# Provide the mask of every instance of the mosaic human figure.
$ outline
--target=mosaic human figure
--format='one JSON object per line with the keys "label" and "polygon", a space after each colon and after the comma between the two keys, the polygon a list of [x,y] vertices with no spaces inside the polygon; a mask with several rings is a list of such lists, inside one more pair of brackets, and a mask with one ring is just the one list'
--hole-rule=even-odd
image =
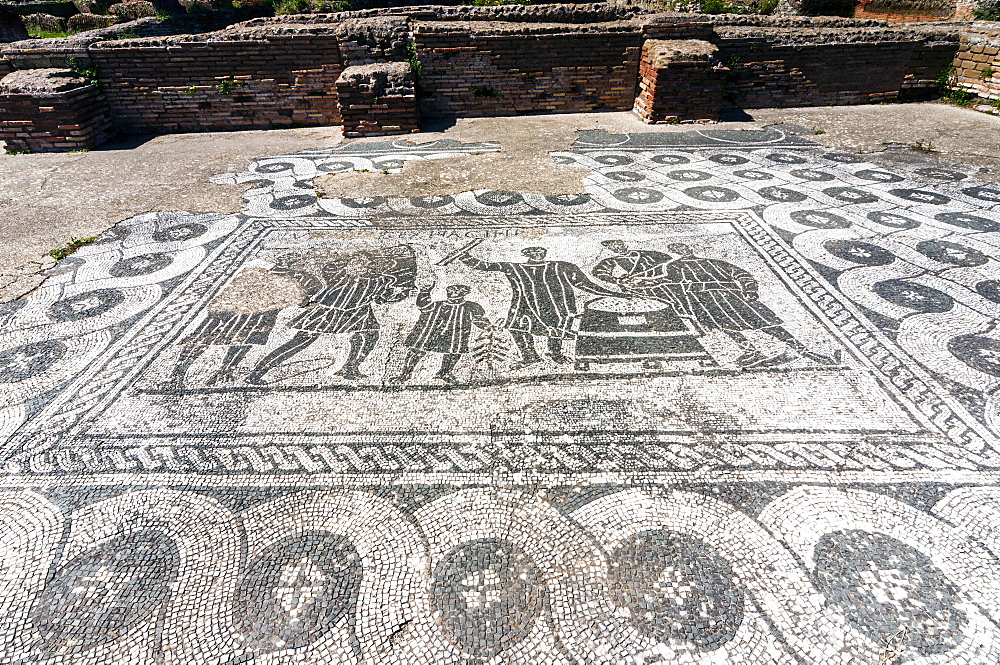
{"label": "mosaic human figure", "polygon": [[274,326],[280,309],[271,309],[260,312],[241,313],[227,310],[209,312],[195,330],[182,341],[183,345],[177,361],[164,388],[183,389],[187,373],[196,360],[212,346],[227,346],[226,353],[219,368],[204,383],[210,387],[221,381],[234,381],[236,368],[253,346],[265,345]]}
{"label": "mosaic human figure", "polygon": [[513,292],[508,315],[504,324],[518,347],[523,359],[511,369],[519,369],[542,361],[534,346],[534,336],[546,337],[550,359],[561,364],[572,362],[563,352],[563,341],[574,336],[572,328],[573,318],[577,313],[576,291],[580,290],[597,295],[623,297],[623,293],[605,288],[589,280],[578,266],[570,262],[545,260],[548,251],[542,247],[527,247],[521,253],[528,258],[525,262],[488,262],[466,254],[458,259],[472,269],[502,273],[507,279]]}
{"label": "mosaic human figure", "polygon": [[838,350],[832,357],[808,349],[783,326],[783,320],[758,299],[758,282],[749,272],[723,260],[695,256],[691,248],[684,243],[671,243],[665,249],[678,257],[667,263],[662,263],[642,273],[622,279],[622,287],[630,291],[669,302],[680,312],[695,319],[704,329],[721,331],[738,345],[742,353],[736,360],[737,364],[744,367],[779,364],[790,361],[792,357],[787,352],[771,357],[765,356],[743,333],[755,330],[765,333],[781,341],[802,356],[822,365],[835,365],[840,362]]}
{"label": "mosaic human figure", "polygon": [[619,239],[613,239],[600,243],[615,255],[614,256],[603,259],[591,270],[592,274],[596,279],[613,284],[620,284],[623,279],[629,276],[642,273],[664,263],[668,262],[673,258],[668,254],[652,250],[642,250],[630,249],[625,242]]}
{"label": "mosaic human figure", "polygon": [[481,304],[466,299],[472,288],[463,284],[456,284],[446,287],[446,300],[433,301],[430,297],[434,284],[420,289],[416,299],[417,306],[420,310],[419,318],[405,341],[408,348],[401,373],[391,380],[400,383],[409,380],[421,359],[429,352],[441,353],[441,365],[434,377],[450,384],[458,383],[453,371],[463,355],[468,352],[473,327],[487,328],[491,325]]}
{"label": "mosaic human figure", "polygon": [[299,270],[285,270],[286,274],[300,282],[307,294],[303,311],[288,322],[288,327],[297,330],[292,338],[272,351],[258,362],[246,379],[249,384],[261,384],[267,372],[307,348],[324,334],[350,334],[347,360],[335,374],[345,379],[354,380],[365,378],[359,369],[379,340],[380,324],[373,311],[372,305],[399,302],[412,294],[416,265],[412,250],[405,245],[373,252],[363,251],[337,258],[325,264],[318,275]]}

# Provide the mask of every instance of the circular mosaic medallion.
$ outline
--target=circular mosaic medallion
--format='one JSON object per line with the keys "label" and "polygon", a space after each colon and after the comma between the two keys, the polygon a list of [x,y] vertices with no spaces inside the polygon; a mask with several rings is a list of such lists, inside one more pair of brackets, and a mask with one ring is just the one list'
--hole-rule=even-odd
{"label": "circular mosaic medallion", "polygon": [[309,643],[352,611],[356,603],[363,573],[361,559],[351,542],[341,536],[321,531],[311,531],[290,536],[270,546],[249,564],[237,588],[234,603],[234,622],[237,630],[250,647],[259,652],[298,647]]}
{"label": "circular mosaic medallion", "polygon": [[755,170],[742,170],[734,172],[737,177],[741,177],[749,180],[760,181],[774,179],[773,175],[765,171]]}
{"label": "circular mosaic medallion", "polygon": [[448,205],[454,202],[454,197],[447,195],[442,196],[432,196],[410,197],[410,203],[415,207],[429,209],[440,208]]}
{"label": "circular mosaic medallion", "polygon": [[153,233],[152,238],[159,242],[169,242],[184,241],[196,238],[206,233],[208,229],[205,225],[197,223],[186,223],[171,226]]}
{"label": "circular mosaic medallion", "polygon": [[67,348],[63,342],[56,340],[48,340],[26,344],[0,351],[0,383],[16,383],[41,374],[47,370],[65,355]]}
{"label": "circular mosaic medallion", "polygon": [[167,254],[159,253],[150,253],[123,259],[111,266],[108,271],[111,276],[120,278],[141,276],[153,273],[169,266],[173,261],[173,257]]}
{"label": "circular mosaic medallion", "polygon": [[545,195],[545,200],[555,205],[564,206],[573,206],[582,205],[590,202],[592,199],[591,194],[581,194]]}
{"label": "circular mosaic medallion", "polygon": [[830,239],[823,244],[824,248],[834,256],[862,265],[871,266],[888,265],[895,261],[896,257],[888,250],[870,243],[854,240]]}
{"label": "circular mosaic medallion", "polygon": [[963,335],[952,338],[948,343],[947,347],[950,353],[959,360],[976,370],[995,376],[1000,376],[1000,341],[990,338],[977,335]]}
{"label": "circular mosaic medallion", "polygon": [[905,648],[908,656],[892,662],[910,661],[914,657],[945,653],[958,645],[963,640],[963,630],[969,620],[957,604],[961,602],[959,590],[927,556],[910,546],[887,535],[856,530],[827,533],[818,542],[814,552],[815,567],[813,574],[814,581],[829,603],[837,608],[860,630],[880,645],[893,644]]}
{"label": "circular mosaic medallion", "polygon": [[778,163],[789,164],[802,164],[808,162],[808,159],[802,156],[784,153],[774,153],[767,155],[767,159]]}
{"label": "circular mosaic medallion", "polygon": [[798,223],[808,226],[825,229],[846,228],[852,225],[848,220],[838,215],[824,211],[816,210],[799,210],[792,211],[789,215],[792,220]]}
{"label": "circular mosaic medallion", "polygon": [[910,189],[896,189],[890,190],[891,194],[902,199],[918,203],[933,205],[942,205],[950,202],[951,198],[942,194],[926,190]]}
{"label": "circular mosaic medallion", "polygon": [[79,650],[118,639],[135,626],[149,619],[170,593],[170,584],[176,578],[180,561],[178,549],[171,539],[159,531],[146,530],[114,538],[104,544],[81,553],[60,568],[37,597],[30,617],[46,651],[57,653],[68,648]]}
{"label": "circular mosaic medallion", "polygon": [[994,280],[984,280],[979,282],[974,286],[977,293],[991,302],[1000,303],[1000,281]]}
{"label": "circular mosaic medallion", "polygon": [[983,217],[966,213],[953,212],[935,214],[934,219],[951,225],[983,232],[1000,230],[1000,223]]}
{"label": "circular mosaic medallion", "polygon": [[884,183],[894,183],[903,181],[904,178],[896,174],[885,171],[869,169],[857,171],[854,175],[859,178],[875,182]]}
{"label": "circular mosaic medallion", "polygon": [[290,162],[286,162],[274,161],[276,162],[259,163],[252,167],[252,170],[259,173],[271,174],[280,173],[284,171],[289,171],[294,170],[294,164]]}
{"label": "circular mosaic medallion", "polygon": [[354,170],[354,165],[352,162],[342,161],[329,161],[317,165],[317,170],[322,172],[331,173],[337,173]]}
{"label": "circular mosaic medallion", "polygon": [[800,192],[786,188],[778,187],[767,187],[759,190],[758,194],[770,200],[787,203],[791,203],[800,202],[806,200],[808,196]]}
{"label": "circular mosaic medallion", "polygon": [[55,302],[49,307],[48,316],[56,321],[75,321],[97,316],[110,310],[122,303],[125,298],[123,293],[117,289],[99,289],[89,291]]}
{"label": "circular mosaic medallion", "polygon": [[523,198],[519,193],[497,190],[491,190],[474,195],[476,199],[481,204],[492,207],[502,207],[514,205],[523,202]]}
{"label": "circular mosaic medallion", "polygon": [[855,204],[859,204],[874,203],[879,201],[878,197],[861,189],[848,187],[836,187],[823,190],[825,194],[839,201]]}
{"label": "circular mosaic medallion", "polygon": [[658,164],[673,165],[685,164],[690,162],[690,158],[680,155],[660,154],[662,155],[656,155],[651,158],[651,161]]}
{"label": "circular mosaic medallion", "polygon": [[910,229],[919,226],[921,222],[908,217],[894,213],[890,213],[878,211],[874,211],[867,214],[868,219],[880,225],[898,229]]}
{"label": "circular mosaic medallion", "polygon": [[808,181],[817,182],[822,182],[835,180],[835,176],[829,172],[813,169],[798,169],[790,172],[791,175]]}
{"label": "circular mosaic medallion", "polygon": [[742,165],[751,161],[747,158],[739,155],[729,154],[716,154],[708,157],[708,159],[716,163],[729,166]]}
{"label": "circular mosaic medallion", "polygon": [[684,189],[684,193],[690,197],[698,200],[715,203],[730,202],[734,201],[740,198],[738,193],[732,190],[726,188],[709,186],[702,186]]}
{"label": "circular mosaic medallion", "polygon": [[633,162],[633,158],[627,155],[606,154],[593,157],[596,162],[609,166],[620,166],[630,164]]}
{"label": "circular mosaic medallion", "polygon": [[645,176],[639,173],[630,171],[618,171],[616,172],[610,172],[605,174],[605,176],[612,180],[620,182],[638,182],[644,180]]}
{"label": "circular mosaic medallion", "polygon": [[645,636],[664,642],[672,639],[688,641],[699,649],[712,650],[728,642],[735,636],[744,616],[744,593],[728,562],[701,540],[692,536],[667,530],[642,531],[619,545],[611,555],[610,581],[612,600],[629,622]]}
{"label": "circular mosaic medallion", "polygon": [[986,255],[968,246],[953,242],[940,240],[928,240],[919,242],[915,247],[916,250],[927,257],[940,262],[966,267],[980,266],[990,261]]}
{"label": "circular mosaic medallion", "polygon": [[645,188],[624,188],[613,192],[614,197],[626,203],[639,204],[652,204],[661,201],[664,197],[663,193],[653,189]]}
{"label": "circular mosaic medallion", "polygon": [[431,592],[431,605],[435,618],[447,639],[467,655],[483,659],[489,659],[522,640],[529,634],[543,606],[544,588],[534,564],[518,545],[503,539],[481,539],[464,543],[450,550],[435,567]]}
{"label": "circular mosaic medallion", "polygon": [[271,202],[270,207],[275,210],[284,211],[295,210],[307,207],[316,203],[317,200],[315,196],[302,194],[303,195],[292,195],[278,198]]}
{"label": "circular mosaic medallion", "polygon": [[872,287],[872,291],[887,301],[899,306],[919,312],[926,313],[939,313],[951,310],[954,305],[954,299],[949,295],[936,289],[917,283],[901,279],[893,279],[878,282]]}
{"label": "circular mosaic medallion", "polygon": [[961,190],[967,195],[980,200],[991,202],[1000,202],[1000,189],[984,186],[979,186]]}
{"label": "circular mosaic medallion", "polygon": [[677,171],[672,171],[665,174],[666,176],[678,181],[691,182],[702,181],[712,178],[711,174],[702,171],[692,170],[679,170]]}

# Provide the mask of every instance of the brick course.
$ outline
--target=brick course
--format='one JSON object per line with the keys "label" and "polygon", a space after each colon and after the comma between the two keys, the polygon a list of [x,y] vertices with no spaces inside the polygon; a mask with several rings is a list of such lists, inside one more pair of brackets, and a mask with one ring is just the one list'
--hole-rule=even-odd
{"label": "brick course", "polygon": [[179,43],[167,45],[147,45],[140,41],[129,43],[105,43],[91,49],[91,58],[97,64],[115,123],[123,131],[129,133],[149,133],[257,129],[340,124],[335,83],[342,70],[336,37],[322,35],[273,36],[269,39]]}

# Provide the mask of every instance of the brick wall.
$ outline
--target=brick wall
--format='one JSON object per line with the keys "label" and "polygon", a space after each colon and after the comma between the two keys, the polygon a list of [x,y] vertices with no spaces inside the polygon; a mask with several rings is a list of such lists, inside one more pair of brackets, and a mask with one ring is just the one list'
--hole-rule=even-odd
{"label": "brick wall", "polygon": [[900,92],[900,99],[906,101],[913,101],[937,98],[941,93],[939,79],[952,63],[960,44],[956,42],[928,42],[916,44],[910,57]]}
{"label": "brick wall", "polygon": [[914,49],[914,40],[831,43],[820,41],[782,44],[778,39],[765,35],[722,38],[718,43],[722,60],[732,71],[729,93],[731,102],[736,106],[744,108],[815,106],[834,104],[861,104],[895,99],[903,85]]}
{"label": "brick wall", "polygon": [[28,93],[18,94],[0,94],[0,141],[4,141],[7,151],[60,152],[93,148],[104,142],[114,134],[106,102],[96,86],[88,85],[73,90],[51,94]]}
{"label": "brick wall", "polygon": [[995,110],[1000,112],[1000,108],[991,106],[990,102],[1000,99],[1000,28],[992,30],[985,29],[963,32],[959,49],[955,56],[951,87],[977,95],[984,104],[982,110]]}
{"label": "brick wall", "polygon": [[416,25],[414,35],[422,72],[419,82],[422,113],[433,116],[501,116],[525,113],[561,113],[606,110],[631,110],[634,101],[642,36],[637,32],[537,32],[530,30],[510,33],[494,32],[496,26],[474,26],[430,23]]}
{"label": "brick wall", "polygon": [[640,65],[639,93],[635,100],[634,112],[648,124],[675,123],[700,120],[713,121],[719,120],[726,90],[727,69],[717,68],[717,48],[707,42],[700,40],[648,40],[644,43]]}
{"label": "brick wall", "polygon": [[342,69],[336,38],[328,35],[281,35],[258,40],[187,42],[148,45],[146,40],[102,43],[90,49],[91,59],[98,64],[102,83],[116,124],[125,133],[147,133],[255,129],[336,124],[340,122],[335,83]]}

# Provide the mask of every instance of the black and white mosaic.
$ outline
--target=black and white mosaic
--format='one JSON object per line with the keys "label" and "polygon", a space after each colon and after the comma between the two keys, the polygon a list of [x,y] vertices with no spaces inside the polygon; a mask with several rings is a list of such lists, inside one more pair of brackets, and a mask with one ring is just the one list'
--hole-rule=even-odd
{"label": "black and white mosaic", "polygon": [[1000,239],[1000,192],[963,166],[877,160],[829,151],[777,129],[620,135],[588,130],[554,160],[587,167],[586,193],[557,196],[491,191],[411,198],[320,199],[311,185],[315,175],[352,170],[397,170],[407,160],[439,159],[501,149],[497,143],[358,143],[258,160],[244,173],[218,176],[218,182],[251,184],[241,214],[147,213],[122,222],[59,265],[31,298],[0,306],[0,651],[10,663],[817,663],[990,663],[1000,661],[1000,440]]}

